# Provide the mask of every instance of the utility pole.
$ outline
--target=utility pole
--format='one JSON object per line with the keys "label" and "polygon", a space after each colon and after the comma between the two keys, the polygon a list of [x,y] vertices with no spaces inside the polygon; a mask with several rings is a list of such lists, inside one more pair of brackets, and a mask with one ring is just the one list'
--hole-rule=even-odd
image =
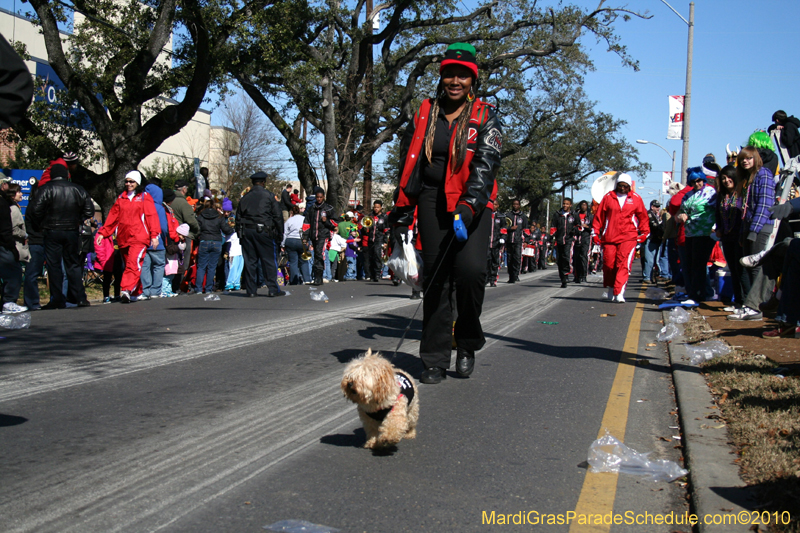
{"label": "utility pole", "polygon": [[[368,121],[373,98],[373,61],[372,44],[370,44],[366,59],[365,82],[365,117]],[[362,204],[366,213],[371,204],[372,188],[372,156],[370,155],[364,167],[363,175],[364,179],[363,196]],[[366,23],[369,27],[371,35],[374,30],[373,20],[371,18],[373,7],[373,0],[366,0]]]}
{"label": "utility pole", "polygon": [[692,75],[693,47],[694,21],[694,2],[690,2],[690,9],[688,25],[688,43],[686,77],[684,108],[683,139],[682,153],[681,184],[686,184],[686,172],[689,167],[690,124],[691,93]]}
{"label": "utility pole", "polygon": [[682,157],[680,183],[686,185],[686,171],[689,167],[690,125],[691,92],[692,78],[693,45],[694,23],[694,2],[690,2],[689,20],[688,21],[665,0],[660,0],[669,8],[682,20],[688,25],[688,35],[687,60],[684,102],[684,110],[682,140]]}

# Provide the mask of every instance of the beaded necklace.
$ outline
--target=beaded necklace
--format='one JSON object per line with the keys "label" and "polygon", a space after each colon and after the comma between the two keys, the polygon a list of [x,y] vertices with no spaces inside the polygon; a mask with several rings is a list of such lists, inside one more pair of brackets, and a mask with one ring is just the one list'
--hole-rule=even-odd
{"label": "beaded necklace", "polygon": [[734,190],[731,194],[726,194],[722,201],[721,208],[721,217],[723,221],[723,230],[725,234],[729,233],[733,226],[732,222],[733,220],[732,212],[737,206],[738,198]]}

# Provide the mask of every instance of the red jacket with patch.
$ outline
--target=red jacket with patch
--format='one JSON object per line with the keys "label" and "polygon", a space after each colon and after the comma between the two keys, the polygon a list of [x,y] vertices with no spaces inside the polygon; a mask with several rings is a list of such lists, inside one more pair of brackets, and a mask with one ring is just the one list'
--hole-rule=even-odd
{"label": "red jacket with patch", "polygon": [[646,240],[650,231],[647,210],[642,199],[637,193],[630,191],[625,199],[621,208],[616,192],[612,190],[604,196],[593,219],[593,234],[602,243],[618,244],[624,242],[636,241],[640,243]]}
{"label": "red jacket with patch", "polygon": [[123,192],[112,207],[103,227],[97,232],[107,239],[117,230],[117,245],[122,248],[137,244],[150,245],[152,239],[158,237],[161,231],[159,218],[152,197],[146,193],[137,194],[130,200],[127,193]]}
{"label": "red jacket with patch", "polygon": [[[493,110],[492,106],[478,99],[474,103],[469,123],[467,151],[463,165],[457,171],[453,169],[454,161],[449,162],[444,186],[448,212],[453,212],[458,205],[468,205],[475,215],[485,208],[493,209],[497,193],[495,177],[500,165],[500,152],[502,144],[502,128]],[[400,151],[405,153],[396,203],[393,213],[404,213],[406,217],[393,216],[392,224],[399,218],[409,225],[421,183],[419,172],[420,159],[423,155],[424,140],[432,104],[432,99],[425,99],[407,129],[404,144],[409,148]],[[456,135],[451,136],[450,146],[452,154]]]}

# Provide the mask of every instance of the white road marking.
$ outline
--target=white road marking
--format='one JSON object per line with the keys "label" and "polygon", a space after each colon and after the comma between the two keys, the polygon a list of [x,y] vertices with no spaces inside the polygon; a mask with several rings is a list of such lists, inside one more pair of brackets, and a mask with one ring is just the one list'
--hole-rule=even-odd
{"label": "white road marking", "polygon": [[[258,399],[227,413],[216,425],[188,426],[167,430],[164,434],[127,445],[119,445],[101,457],[86,457],[49,471],[4,485],[0,502],[0,511],[6,531],[157,531],[172,524],[199,508],[317,443],[322,436],[342,428],[358,426],[354,407],[344,402],[338,387],[341,370],[335,370],[276,395]],[[491,335],[486,347],[502,341],[504,337],[560,302],[555,296],[570,295],[579,289],[552,289],[540,291],[512,305],[500,305],[483,314],[482,321],[485,331]],[[63,375],[53,373],[48,388],[40,382],[35,390],[18,398],[93,381],[73,377],[74,370],[62,369]],[[183,360],[180,345],[159,351],[158,366]],[[268,328],[272,333],[248,340],[246,345],[266,342],[288,334],[282,325]],[[145,361],[130,361],[130,366],[109,370],[112,378],[138,371]],[[418,341],[408,340],[404,346],[403,353],[418,354]],[[394,348],[394,339],[386,339],[384,350],[388,352]],[[370,306],[363,314],[372,316],[376,313]],[[306,325],[317,328],[318,322],[307,320]],[[326,314],[326,326],[331,323],[331,316]],[[386,302],[379,305],[386,312]],[[389,307],[395,309],[409,303]]]}

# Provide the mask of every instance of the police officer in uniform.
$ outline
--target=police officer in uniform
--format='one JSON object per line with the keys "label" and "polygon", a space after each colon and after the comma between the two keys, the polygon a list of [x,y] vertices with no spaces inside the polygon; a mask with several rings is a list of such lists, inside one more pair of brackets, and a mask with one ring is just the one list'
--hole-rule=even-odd
{"label": "police officer in uniform", "polygon": [[498,213],[493,213],[493,227],[488,257],[488,263],[487,267],[488,271],[487,282],[490,287],[496,287],[497,278],[502,256],[502,252],[507,234],[507,230],[505,226],[505,215]]}
{"label": "police officer in uniform", "polygon": [[277,256],[278,246],[275,242],[283,237],[283,219],[280,206],[272,192],[265,189],[267,175],[263,172],[258,172],[251,176],[252,188],[240,201],[236,214],[236,230],[241,242],[244,264],[244,285],[248,297],[256,297],[258,285],[256,281],[257,267],[260,260],[265,276],[270,298],[287,294],[277,285]]}
{"label": "police officer in uniform", "polygon": [[375,282],[380,282],[383,267],[382,257],[383,258],[384,247],[387,241],[387,233],[389,229],[386,216],[383,212],[383,202],[377,199],[373,204],[373,212],[371,216],[373,220],[372,226],[367,230],[368,244],[368,276]]}
{"label": "police officer in uniform", "polygon": [[506,240],[507,258],[507,267],[509,275],[508,283],[514,283],[518,281],[521,268],[521,264],[523,237],[523,230],[528,228],[528,219],[521,211],[521,206],[520,201],[515,199],[512,203],[512,211],[506,215],[510,219],[512,223],[508,230],[508,236]]}

